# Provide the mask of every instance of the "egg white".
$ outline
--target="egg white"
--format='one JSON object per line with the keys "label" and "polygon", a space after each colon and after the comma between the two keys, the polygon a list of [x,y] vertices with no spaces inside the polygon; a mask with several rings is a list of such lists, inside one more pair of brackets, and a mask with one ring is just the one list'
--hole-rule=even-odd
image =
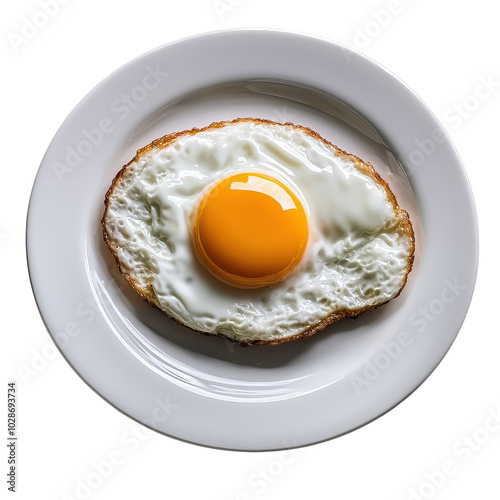
{"label": "egg white", "polygon": [[[276,341],[295,336],[341,311],[355,311],[386,302],[398,294],[406,279],[413,243],[411,235],[401,230],[402,212],[395,209],[384,186],[355,166],[357,161],[303,130],[292,126],[248,121],[239,121],[189,135],[181,135],[164,149],[151,149],[131,162],[108,196],[105,227],[108,240],[120,262],[122,269],[142,293],[170,316],[196,331],[224,335],[239,342]],[[307,208],[310,234],[307,249],[300,266],[290,277],[274,285],[250,290],[239,289],[221,282],[204,269],[198,261],[191,242],[192,218],[203,192],[215,182],[232,173],[257,171],[274,175],[294,189]]]}

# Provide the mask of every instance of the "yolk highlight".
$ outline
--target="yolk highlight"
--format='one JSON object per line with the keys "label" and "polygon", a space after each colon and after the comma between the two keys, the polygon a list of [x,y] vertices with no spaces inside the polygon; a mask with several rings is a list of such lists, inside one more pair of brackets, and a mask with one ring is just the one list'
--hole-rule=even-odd
{"label": "yolk highlight", "polygon": [[259,173],[243,173],[234,175],[219,182],[204,196],[198,208],[194,221],[193,229],[194,243],[199,259],[211,273],[226,283],[243,288],[254,288],[278,282],[292,273],[299,263],[304,253],[308,238],[308,228],[305,210],[297,196],[284,184],[271,176]]}

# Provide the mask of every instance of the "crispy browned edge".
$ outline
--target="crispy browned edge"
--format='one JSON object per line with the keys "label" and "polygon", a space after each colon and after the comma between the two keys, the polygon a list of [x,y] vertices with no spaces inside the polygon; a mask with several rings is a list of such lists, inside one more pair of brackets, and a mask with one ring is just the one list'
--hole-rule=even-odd
{"label": "crispy browned edge", "polygon": [[398,296],[405,286],[414,261],[415,241],[413,228],[407,212],[399,207],[395,196],[386,182],[380,176],[370,164],[351,154],[347,153],[309,128],[289,122],[280,123],[269,120],[247,117],[226,121],[214,122],[204,128],[196,128],[166,135],[153,141],[137,151],[135,156],[130,162],[123,166],[113,180],[111,185],[106,194],[104,202],[105,208],[101,221],[104,239],[116,262],[121,273],[140,297],[152,306],[158,309],[169,318],[186,327],[198,333],[211,336],[220,336],[243,346],[256,345],[276,345],[295,340],[305,339],[324,329],[331,324],[345,318],[355,318],[367,310],[377,308],[389,302],[387,301],[383,303],[354,310],[343,310],[335,312],[327,318],[313,325],[303,332],[286,338],[271,340],[238,341],[220,333],[216,334],[195,330],[185,325],[162,309],[151,297],[157,298],[150,284],[149,295],[137,285],[127,272],[118,257],[117,252],[111,242],[106,229],[106,218],[109,205],[109,198],[117,183],[125,173],[128,166],[138,160],[142,155],[163,149],[180,137],[194,134],[211,129],[222,127],[239,122],[251,122],[275,125],[287,125],[301,130],[334,148],[337,152],[353,161],[358,169],[371,177],[386,190],[389,199],[393,205],[396,212],[402,216],[401,228],[411,239],[411,251],[408,259],[406,272],[404,281],[394,298]]}

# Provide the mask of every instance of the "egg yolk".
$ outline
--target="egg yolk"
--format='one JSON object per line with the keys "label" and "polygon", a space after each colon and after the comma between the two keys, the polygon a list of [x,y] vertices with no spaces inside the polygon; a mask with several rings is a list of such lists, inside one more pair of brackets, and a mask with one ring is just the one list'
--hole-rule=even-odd
{"label": "egg yolk", "polygon": [[303,255],[308,241],[308,228],[306,212],[300,201],[290,188],[275,178],[262,173],[240,173],[224,179],[209,190],[198,207],[193,224],[193,239],[197,255],[206,268],[219,279],[234,286],[242,288],[254,288],[275,283],[289,276],[295,270]]}

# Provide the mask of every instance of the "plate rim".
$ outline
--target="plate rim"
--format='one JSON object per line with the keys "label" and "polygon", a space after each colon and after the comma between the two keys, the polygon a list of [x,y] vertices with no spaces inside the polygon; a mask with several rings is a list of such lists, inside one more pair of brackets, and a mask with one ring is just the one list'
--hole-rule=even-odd
{"label": "plate rim", "polygon": [[[170,47],[188,42],[199,41],[210,37],[227,36],[236,33],[257,35],[269,33],[316,40],[331,47],[337,47],[350,53],[355,57],[362,58],[370,65],[377,67],[400,84],[405,92],[411,92],[426,112],[435,122],[439,121],[424,101],[398,77],[377,62],[351,48],[331,40],[313,35],[278,29],[239,28],[228,30],[224,29],[188,36],[153,49],[138,56],[116,69],[100,82],[82,98],[64,120],[47,149],[35,178],[28,205],[26,229],[26,253],[29,277],[36,304],[43,322],[52,339],[65,359],[82,380],[106,401],[122,413],[145,426],[144,422],[135,417],[113,402],[94,387],[82,374],[66,355],[64,350],[57,341],[46,320],[47,311],[43,312],[35,289],[39,287],[34,283],[33,274],[33,258],[30,259],[30,242],[33,237],[33,230],[29,227],[34,204],[36,203],[34,195],[37,184],[42,173],[42,167],[47,161],[51,148],[59,134],[72,118],[99,89],[104,82],[110,82],[119,75],[126,68],[156,53],[167,51]],[[450,349],[465,319],[472,297],[477,277],[478,259],[478,232],[477,215],[472,190],[463,164],[456,148],[446,131],[442,128],[446,138],[446,143],[453,150],[455,158],[460,168],[457,172],[461,174],[460,179],[469,195],[467,200],[472,210],[471,219],[474,231],[473,244],[474,261],[473,266],[473,280],[466,308],[463,312],[463,317],[452,340],[438,361],[434,366],[411,391],[407,393],[394,404],[372,418],[360,424],[341,433],[310,442],[300,443],[299,446],[311,445],[331,439],[353,431],[373,421],[386,413],[403,401],[417,389],[430,375],[437,367]],[[290,447],[283,447],[259,448],[252,450],[245,447],[209,444],[187,439],[150,426],[149,428],[182,441],[220,449],[228,449],[244,451],[264,451],[285,449]]]}

